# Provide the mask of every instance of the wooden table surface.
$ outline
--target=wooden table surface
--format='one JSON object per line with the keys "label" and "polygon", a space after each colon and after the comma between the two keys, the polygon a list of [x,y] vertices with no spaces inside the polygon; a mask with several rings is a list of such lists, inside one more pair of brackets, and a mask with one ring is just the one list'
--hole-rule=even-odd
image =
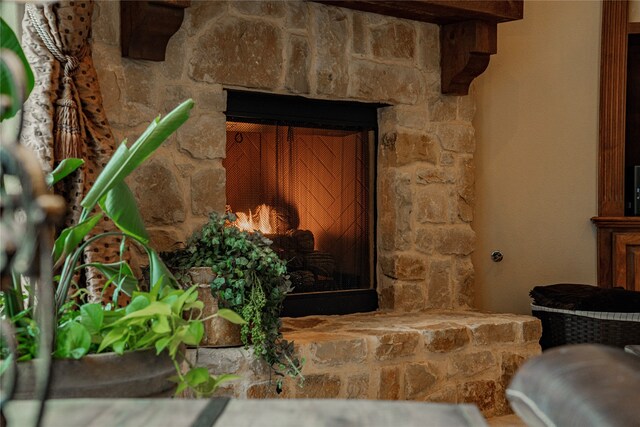
{"label": "wooden table surface", "polygon": [[[60,399],[47,401],[47,409],[42,427],[182,427],[208,427],[213,425],[223,427],[353,427],[357,426],[368,427],[407,427],[416,426],[425,427],[488,426],[475,405],[460,405],[395,401],[298,399],[294,400],[225,400],[215,399],[208,400],[176,399]],[[9,427],[29,427],[36,405],[33,401],[13,401],[5,408]]]}

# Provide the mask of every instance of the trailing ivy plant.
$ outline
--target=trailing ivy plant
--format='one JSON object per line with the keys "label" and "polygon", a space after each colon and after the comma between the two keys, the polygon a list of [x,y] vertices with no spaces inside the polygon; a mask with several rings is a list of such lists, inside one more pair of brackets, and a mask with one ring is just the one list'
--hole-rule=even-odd
{"label": "trailing ivy plant", "polygon": [[174,252],[161,254],[163,258],[173,271],[179,281],[187,285],[191,284],[188,269],[195,267],[210,267],[216,276],[210,285],[213,296],[217,297],[223,306],[239,313],[246,322],[241,328],[241,339],[245,347],[253,345],[254,353],[268,363],[277,377],[276,388],[279,393],[282,389],[282,381],[285,375],[298,378],[301,385],[304,379],[300,371],[305,360],[294,357],[294,344],[284,339],[280,331],[281,325],[280,313],[285,296],[291,289],[291,283],[287,274],[286,265],[270,247],[272,242],[259,232],[246,232],[230,225],[236,218],[231,212],[224,215],[212,213],[207,223],[189,239],[185,248]]}

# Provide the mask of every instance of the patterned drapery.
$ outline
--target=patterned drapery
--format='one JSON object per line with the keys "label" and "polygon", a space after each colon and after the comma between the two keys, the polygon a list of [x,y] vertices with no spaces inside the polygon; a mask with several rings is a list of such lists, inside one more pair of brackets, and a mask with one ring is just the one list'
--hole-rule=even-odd
{"label": "patterned drapery", "polygon": [[[23,48],[35,74],[35,86],[23,109],[24,121],[21,142],[34,150],[44,169],[49,171],[66,156],[82,157],[86,161],[82,169],[55,188],[55,192],[64,196],[69,208],[65,226],[77,223],[81,211],[80,202],[93,184],[98,173],[105,165],[115,150],[115,141],[102,105],[102,97],[91,53],[91,34],[93,1],[64,1],[46,5],[27,4],[23,24]],[[102,239],[85,251],[84,262],[115,262],[119,260],[119,239]],[[85,285],[94,301],[106,300],[113,291],[109,289],[103,290],[105,279],[96,269],[86,269]],[[114,230],[114,225],[106,218],[95,228],[94,233]]]}

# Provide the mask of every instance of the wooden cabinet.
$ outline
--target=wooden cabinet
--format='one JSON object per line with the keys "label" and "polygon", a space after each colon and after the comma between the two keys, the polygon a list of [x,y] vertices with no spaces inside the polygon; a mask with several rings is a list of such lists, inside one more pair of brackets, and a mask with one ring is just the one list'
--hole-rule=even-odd
{"label": "wooden cabinet", "polygon": [[598,286],[603,287],[619,286],[632,290],[640,291],[640,216],[635,216],[632,208],[633,190],[632,170],[634,165],[640,165],[640,137],[637,132],[640,127],[638,111],[640,111],[640,70],[636,69],[640,63],[640,51],[637,47],[640,27],[637,23],[628,23],[628,1],[603,1],[600,106],[600,121],[598,203],[598,216],[591,219],[597,228],[598,252]]}

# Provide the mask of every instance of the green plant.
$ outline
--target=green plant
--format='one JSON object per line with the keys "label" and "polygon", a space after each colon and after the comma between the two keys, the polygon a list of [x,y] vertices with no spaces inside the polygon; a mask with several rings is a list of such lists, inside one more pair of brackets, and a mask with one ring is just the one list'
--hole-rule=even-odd
{"label": "green plant", "polygon": [[[192,387],[198,396],[209,394],[223,381],[233,378],[229,375],[214,377],[203,373],[201,368],[194,368],[185,375],[181,374],[177,359],[181,345],[198,345],[203,335],[202,302],[197,301],[197,288],[181,289],[154,249],[149,246],[149,237],[139,212],[133,195],[123,180],[158,148],[166,138],[187,120],[194,101],[187,100],[161,119],[157,118],[130,148],[125,141],[120,145],[81,203],[83,209],[78,224],[63,230],[55,241],[52,254],[55,288],[55,313],[57,320],[54,357],[79,359],[89,353],[112,351],[121,354],[126,351],[155,348],[157,354],[166,351],[174,362],[177,371],[178,393],[187,387]],[[12,287],[2,288],[2,316],[13,323],[17,338],[18,360],[28,360],[34,358],[37,352],[38,329],[35,320],[35,309],[27,287],[27,294],[23,294],[20,281],[17,276]],[[88,266],[96,268],[108,279],[106,285],[115,284],[113,303],[106,305],[87,303],[78,292],[70,299],[69,290],[78,272]],[[121,237],[120,260],[111,264],[95,263],[81,266],[80,261],[85,248],[92,243],[108,236]],[[150,291],[141,291],[131,268],[123,258],[127,242],[133,242],[145,250],[148,256],[150,272]],[[51,186],[83,164],[76,159],[69,159],[60,164],[47,180]],[[105,215],[116,224],[118,231],[91,235],[91,231]],[[236,323],[244,323],[241,318],[229,310],[222,310],[216,314]],[[131,295],[131,301],[125,308],[117,308],[117,296],[121,292]],[[9,359],[9,349],[5,339],[0,342],[0,356]]]}
{"label": "green plant", "polygon": [[216,276],[211,285],[212,294],[220,300],[224,306],[241,314],[246,323],[241,328],[242,341],[245,346],[252,345],[255,353],[269,364],[278,378],[276,384],[277,390],[281,390],[284,375],[303,378],[300,370],[304,362],[295,357],[293,343],[285,340],[280,331],[281,324],[280,313],[285,296],[291,289],[291,283],[287,274],[286,265],[270,247],[271,241],[258,232],[250,233],[229,225],[236,219],[233,214],[220,215],[213,212],[208,222],[192,236],[184,249],[162,255],[168,266],[174,270],[179,280],[186,284],[190,283],[187,270],[193,267],[210,267]]}

